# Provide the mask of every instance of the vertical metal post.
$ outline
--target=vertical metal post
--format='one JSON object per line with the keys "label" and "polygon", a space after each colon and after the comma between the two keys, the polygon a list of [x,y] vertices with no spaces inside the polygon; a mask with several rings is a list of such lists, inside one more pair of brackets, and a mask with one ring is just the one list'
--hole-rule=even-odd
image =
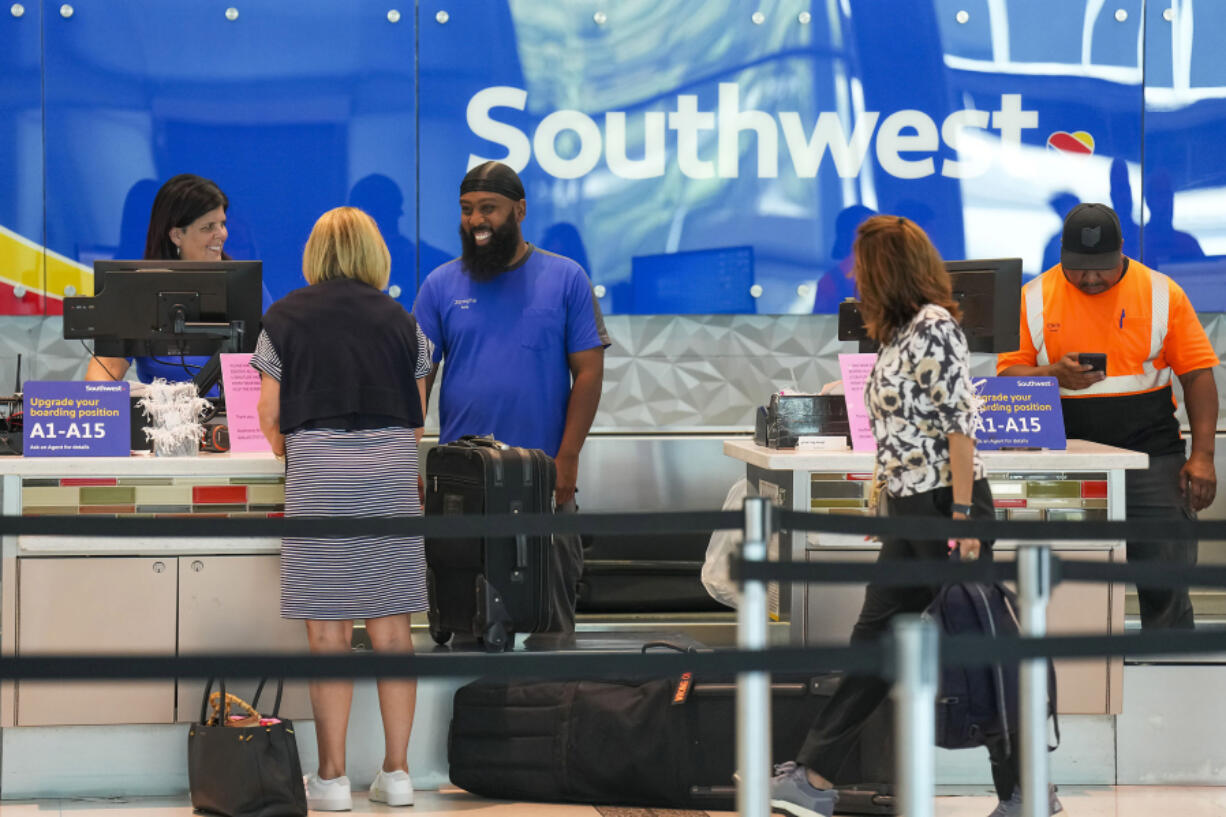
{"label": "vertical metal post", "polygon": [[935,701],[938,684],[938,658],[939,642],[935,625],[917,615],[899,615],[891,624],[895,674],[892,695],[895,705],[896,776],[899,788],[900,813],[909,817],[933,817],[935,789]]}
{"label": "vertical metal post", "polygon": [[[740,817],[766,817],[770,813],[769,796],[771,753],[770,708],[770,674],[766,672],[746,672],[737,675],[737,767],[740,775],[737,789],[737,810]],[[768,635],[767,583],[762,581],[743,581],[738,609],[737,645],[742,650],[761,650],[766,648]],[[746,499],[744,505],[744,534],[740,553],[744,561],[762,562],[766,560],[771,524],[769,503],[764,498],[752,497]]]}
{"label": "vertical metal post", "polygon": [[[1019,668],[1019,732],[1021,759],[1020,768],[1023,817],[1049,817],[1049,769],[1047,724],[1048,712],[1048,664],[1045,658],[1021,660]],[[1043,545],[1021,545],[1017,552],[1020,617],[1020,632],[1022,636],[1039,637],[1046,635],[1046,609],[1050,594],[1051,580],[1050,547]]]}

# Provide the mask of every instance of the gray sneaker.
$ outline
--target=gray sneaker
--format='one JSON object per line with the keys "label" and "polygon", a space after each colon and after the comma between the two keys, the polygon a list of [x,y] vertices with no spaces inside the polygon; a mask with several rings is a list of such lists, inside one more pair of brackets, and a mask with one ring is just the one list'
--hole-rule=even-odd
{"label": "gray sneaker", "polygon": [[[999,801],[997,806],[988,817],[1020,817],[1023,813],[1020,789],[1015,788],[1010,799],[1006,801]],[[1049,788],[1050,806],[1050,814],[1055,815],[1063,811],[1063,807],[1056,794],[1056,787],[1052,784]]]}
{"label": "gray sneaker", "polygon": [[808,783],[805,767],[790,761],[775,766],[775,774],[770,785],[770,805],[773,811],[797,817],[832,817],[838,798],[838,791],[819,789]]}

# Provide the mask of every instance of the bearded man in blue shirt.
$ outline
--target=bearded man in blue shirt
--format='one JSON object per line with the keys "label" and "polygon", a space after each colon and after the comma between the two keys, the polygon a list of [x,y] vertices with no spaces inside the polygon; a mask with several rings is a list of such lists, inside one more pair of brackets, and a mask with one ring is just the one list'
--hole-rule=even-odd
{"label": "bearded man in blue shirt", "polygon": [[427,384],[429,390],[441,367],[442,379],[439,401],[440,443],[450,442],[466,434],[491,435],[508,445],[541,449],[555,459],[557,474],[555,500],[558,510],[574,510],[579,454],[598,408],[603,379],[604,349],[610,345],[601,312],[586,272],[572,260],[534,247],[524,239],[521,226],[526,214],[525,190],[517,174],[505,165],[491,160],[470,170],[460,186],[462,256],[433,270],[422,284],[413,311],[419,326],[434,345],[435,370]]}

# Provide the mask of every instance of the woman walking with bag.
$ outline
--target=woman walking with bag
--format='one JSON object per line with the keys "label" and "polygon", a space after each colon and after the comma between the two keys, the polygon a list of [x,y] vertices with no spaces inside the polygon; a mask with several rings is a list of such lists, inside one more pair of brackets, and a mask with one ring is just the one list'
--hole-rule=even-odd
{"label": "woman walking with bag", "polygon": [[[861,295],[861,311],[868,334],[881,345],[864,393],[877,447],[875,488],[884,492],[887,515],[941,519],[994,518],[994,502],[973,437],[978,404],[969,373],[969,353],[944,263],[922,229],[905,218],[881,215],[867,219],[859,228],[854,246],[856,283]],[[888,695],[888,683],[877,676],[848,675],[812,727],[794,763],[783,764],[771,787],[772,809],[798,817],[831,817],[838,797],[831,781],[857,740],[863,725]],[[932,587],[883,587],[870,584],[851,638],[853,645],[881,638],[895,614],[924,612],[936,595]],[[968,539],[884,538],[878,560],[947,559],[955,547],[962,559],[991,558],[991,542]],[[994,782],[1000,802],[990,817],[1021,815],[1017,755],[1006,751],[1003,739],[989,747]],[[1052,814],[1062,810],[1053,794]]]}
{"label": "woman walking with bag", "polygon": [[[252,364],[261,374],[259,422],[275,453],[286,457],[285,516],[357,516],[420,515],[417,450],[424,421],[425,379],[431,369],[428,344],[411,315],[382,291],[389,279],[390,255],[374,221],[360,210],[344,206],[325,213],[316,224],[304,250],[303,271],[309,285],[282,298],[267,312]],[[305,620],[312,653],[349,653],[354,619],[363,619],[375,652],[411,652],[410,613],[427,610],[423,543],[419,536],[354,536],[346,537],[285,537],[281,557],[281,615]],[[311,809],[337,811],[352,808],[351,786],[345,772],[345,741],[353,689],[352,680],[319,680],[309,684],[319,752],[319,770],[307,778],[307,796]],[[370,790],[371,801],[411,806],[414,794],[407,766],[407,748],[414,715],[416,684],[415,679],[378,679],[378,693],[385,736],[385,757]]]}

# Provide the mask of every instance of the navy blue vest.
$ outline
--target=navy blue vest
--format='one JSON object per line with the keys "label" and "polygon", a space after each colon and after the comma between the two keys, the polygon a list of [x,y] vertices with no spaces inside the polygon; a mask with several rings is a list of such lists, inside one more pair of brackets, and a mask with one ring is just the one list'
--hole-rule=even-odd
{"label": "navy blue vest", "polygon": [[280,425],[283,434],[302,427],[354,429],[399,426],[415,428],[425,424],[415,377],[418,349],[415,319],[394,299],[370,286],[352,279],[334,279],[296,290],[274,303],[262,320],[282,363]]}

